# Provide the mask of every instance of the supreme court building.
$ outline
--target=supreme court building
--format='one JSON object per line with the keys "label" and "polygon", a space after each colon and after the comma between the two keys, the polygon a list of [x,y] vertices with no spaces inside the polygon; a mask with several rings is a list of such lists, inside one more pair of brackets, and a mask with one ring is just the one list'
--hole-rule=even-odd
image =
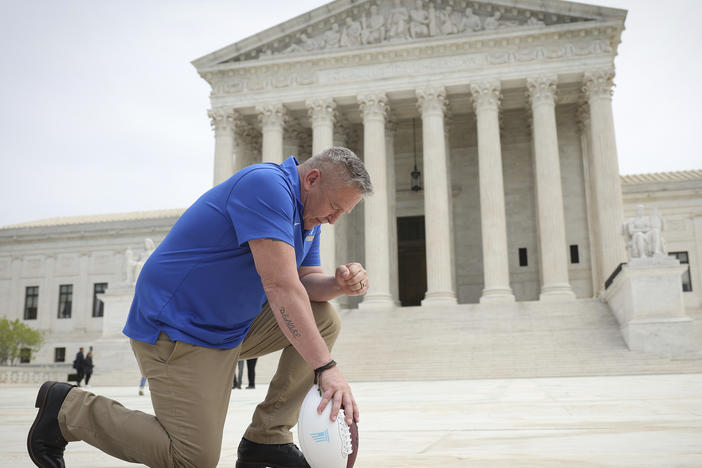
{"label": "supreme court building", "polygon": [[[602,300],[605,282],[627,257],[622,225],[639,204],[659,209],[666,221],[667,251],[688,266],[682,280],[686,310],[700,312],[702,265],[702,170],[620,177],[612,112],[614,65],[627,11],[556,0],[371,0],[337,0],[193,61],[194,67],[212,87],[210,115],[215,141],[213,184],[219,183],[249,164],[280,161],[294,154],[300,161],[331,145],[349,146],[365,161],[376,191],[336,224],[322,226],[322,262],[329,274],[339,264],[357,260],[367,268],[372,284],[365,298],[339,298],[341,309],[372,309],[393,317],[398,310],[417,312],[403,340],[421,348],[414,333],[423,327],[444,326],[433,334],[464,333],[448,340],[461,344],[471,328],[460,321],[479,316],[482,309],[508,314],[489,323],[525,319],[523,326],[561,320],[563,331],[592,325],[595,315],[600,328],[588,330],[588,337],[608,335],[615,324]],[[47,333],[47,344],[37,357],[39,363],[70,362],[78,346],[96,343],[96,349],[116,349],[133,290],[134,265],[149,253],[145,238],[159,243],[184,210],[180,209],[45,220],[0,228],[0,306],[7,314]],[[382,353],[406,349],[392,341],[381,351],[371,347],[387,338],[371,336],[383,323],[353,322],[357,332],[353,346],[339,342],[351,357],[361,349]],[[626,349],[619,337],[601,351],[613,363],[612,350]],[[504,355],[522,356],[525,352],[511,346],[522,338],[510,338]],[[118,351],[108,351],[109,361],[120,380]],[[543,372],[553,376],[578,366],[576,362]],[[503,366],[482,356],[471,361],[492,368]],[[457,347],[444,358],[449,362],[466,349]],[[621,368],[630,371],[636,364],[621,359]],[[420,361],[403,353],[396,362]],[[427,355],[437,346],[427,341]],[[535,337],[533,348],[545,340]]]}
{"label": "supreme court building", "polygon": [[422,305],[560,299],[596,296],[619,263],[626,261],[621,229],[623,213],[612,112],[614,62],[624,25],[625,11],[561,1],[360,1],[338,0],[194,61],[199,74],[212,85],[210,116],[215,134],[214,184],[226,179],[243,166],[262,161],[279,162],[292,153],[303,159],[330,145],[346,145],[363,158],[377,190],[347,221],[323,229],[323,259],[327,272],[350,259],[363,258],[373,283],[361,306],[385,306],[397,302]]}

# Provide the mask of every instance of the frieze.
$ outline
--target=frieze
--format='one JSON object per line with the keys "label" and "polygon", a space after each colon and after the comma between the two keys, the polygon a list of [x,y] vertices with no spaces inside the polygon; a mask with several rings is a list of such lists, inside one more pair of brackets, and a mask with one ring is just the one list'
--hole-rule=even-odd
{"label": "frieze", "polygon": [[409,0],[383,0],[385,1],[368,2],[355,6],[323,20],[309,25],[290,34],[242,53],[229,60],[229,62],[239,62],[281,56],[309,54],[328,51],[452,36],[468,35],[485,32],[518,28],[538,28],[557,24],[590,21],[590,18],[540,12],[521,8],[500,6],[487,3],[449,0],[441,1]]}
{"label": "frieze", "polygon": [[[379,50],[369,53],[329,57],[318,57],[304,63],[256,66],[255,71],[248,68],[206,72],[202,74],[212,85],[211,97],[233,95],[248,91],[261,91],[270,89],[383,78],[409,74],[434,73],[440,70],[474,68],[566,59],[597,55],[612,55],[614,51],[611,39],[602,35],[612,33],[606,27],[583,35],[573,31],[560,36],[561,42],[553,44],[546,43],[557,38],[541,34],[536,37],[495,40],[481,40],[476,42],[444,44],[401,49]],[[569,37],[570,41],[562,42]]]}

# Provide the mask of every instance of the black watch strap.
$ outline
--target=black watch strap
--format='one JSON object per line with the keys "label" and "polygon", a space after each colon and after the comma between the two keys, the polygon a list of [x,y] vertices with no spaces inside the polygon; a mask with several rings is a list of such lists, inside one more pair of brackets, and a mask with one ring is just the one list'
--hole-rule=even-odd
{"label": "black watch strap", "polygon": [[322,372],[336,366],[337,365],[336,361],[332,360],[331,361],[324,365],[319,367],[318,368],[314,370],[314,384],[316,385]]}

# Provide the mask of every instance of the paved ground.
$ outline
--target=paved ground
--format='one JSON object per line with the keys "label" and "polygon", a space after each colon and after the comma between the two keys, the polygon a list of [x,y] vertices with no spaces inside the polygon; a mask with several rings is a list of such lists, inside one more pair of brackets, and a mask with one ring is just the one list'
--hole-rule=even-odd
{"label": "paved ground", "polygon": [[[422,467],[426,468],[467,467],[543,468],[642,467],[702,467],[702,374],[671,375],[403,382],[366,382],[353,384],[355,396],[361,406],[360,444],[357,468]],[[35,415],[33,404],[36,392],[34,387],[0,386],[0,466],[11,468],[32,467],[25,448],[26,433]],[[235,449],[256,403],[264,396],[265,386],[252,390],[237,390],[232,395],[219,467],[235,467]],[[136,466],[110,457],[81,442],[70,444],[66,456],[66,466],[88,468]],[[93,387],[92,391],[117,399],[129,407],[151,412],[149,397],[138,397],[134,387]]]}

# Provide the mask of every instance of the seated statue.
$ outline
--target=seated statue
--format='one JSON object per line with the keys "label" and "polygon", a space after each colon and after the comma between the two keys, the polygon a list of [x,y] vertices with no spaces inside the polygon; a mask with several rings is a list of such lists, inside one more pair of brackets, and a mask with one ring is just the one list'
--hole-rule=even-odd
{"label": "seated statue", "polygon": [[623,229],[623,233],[627,240],[627,248],[630,259],[641,258],[645,258],[666,255],[665,251],[664,242],[661,234],[665,227],[664,221],[658,210],[655,210],[653,215],[647,216],[644,213],[644,205],[637,205],[636,216],[627,220],[624,224]]}
{"label": "seated statue", "polygon": [[129,248],[126,249],[125,254],[125,270],[126,276],[125,283],[132,285],[135,284],[142,269],[146,261],[155,249],[155,245],[152,239],[146,238],[144,241],[144,250],[140,255],[139,260],[135,260],[133,251]]}

